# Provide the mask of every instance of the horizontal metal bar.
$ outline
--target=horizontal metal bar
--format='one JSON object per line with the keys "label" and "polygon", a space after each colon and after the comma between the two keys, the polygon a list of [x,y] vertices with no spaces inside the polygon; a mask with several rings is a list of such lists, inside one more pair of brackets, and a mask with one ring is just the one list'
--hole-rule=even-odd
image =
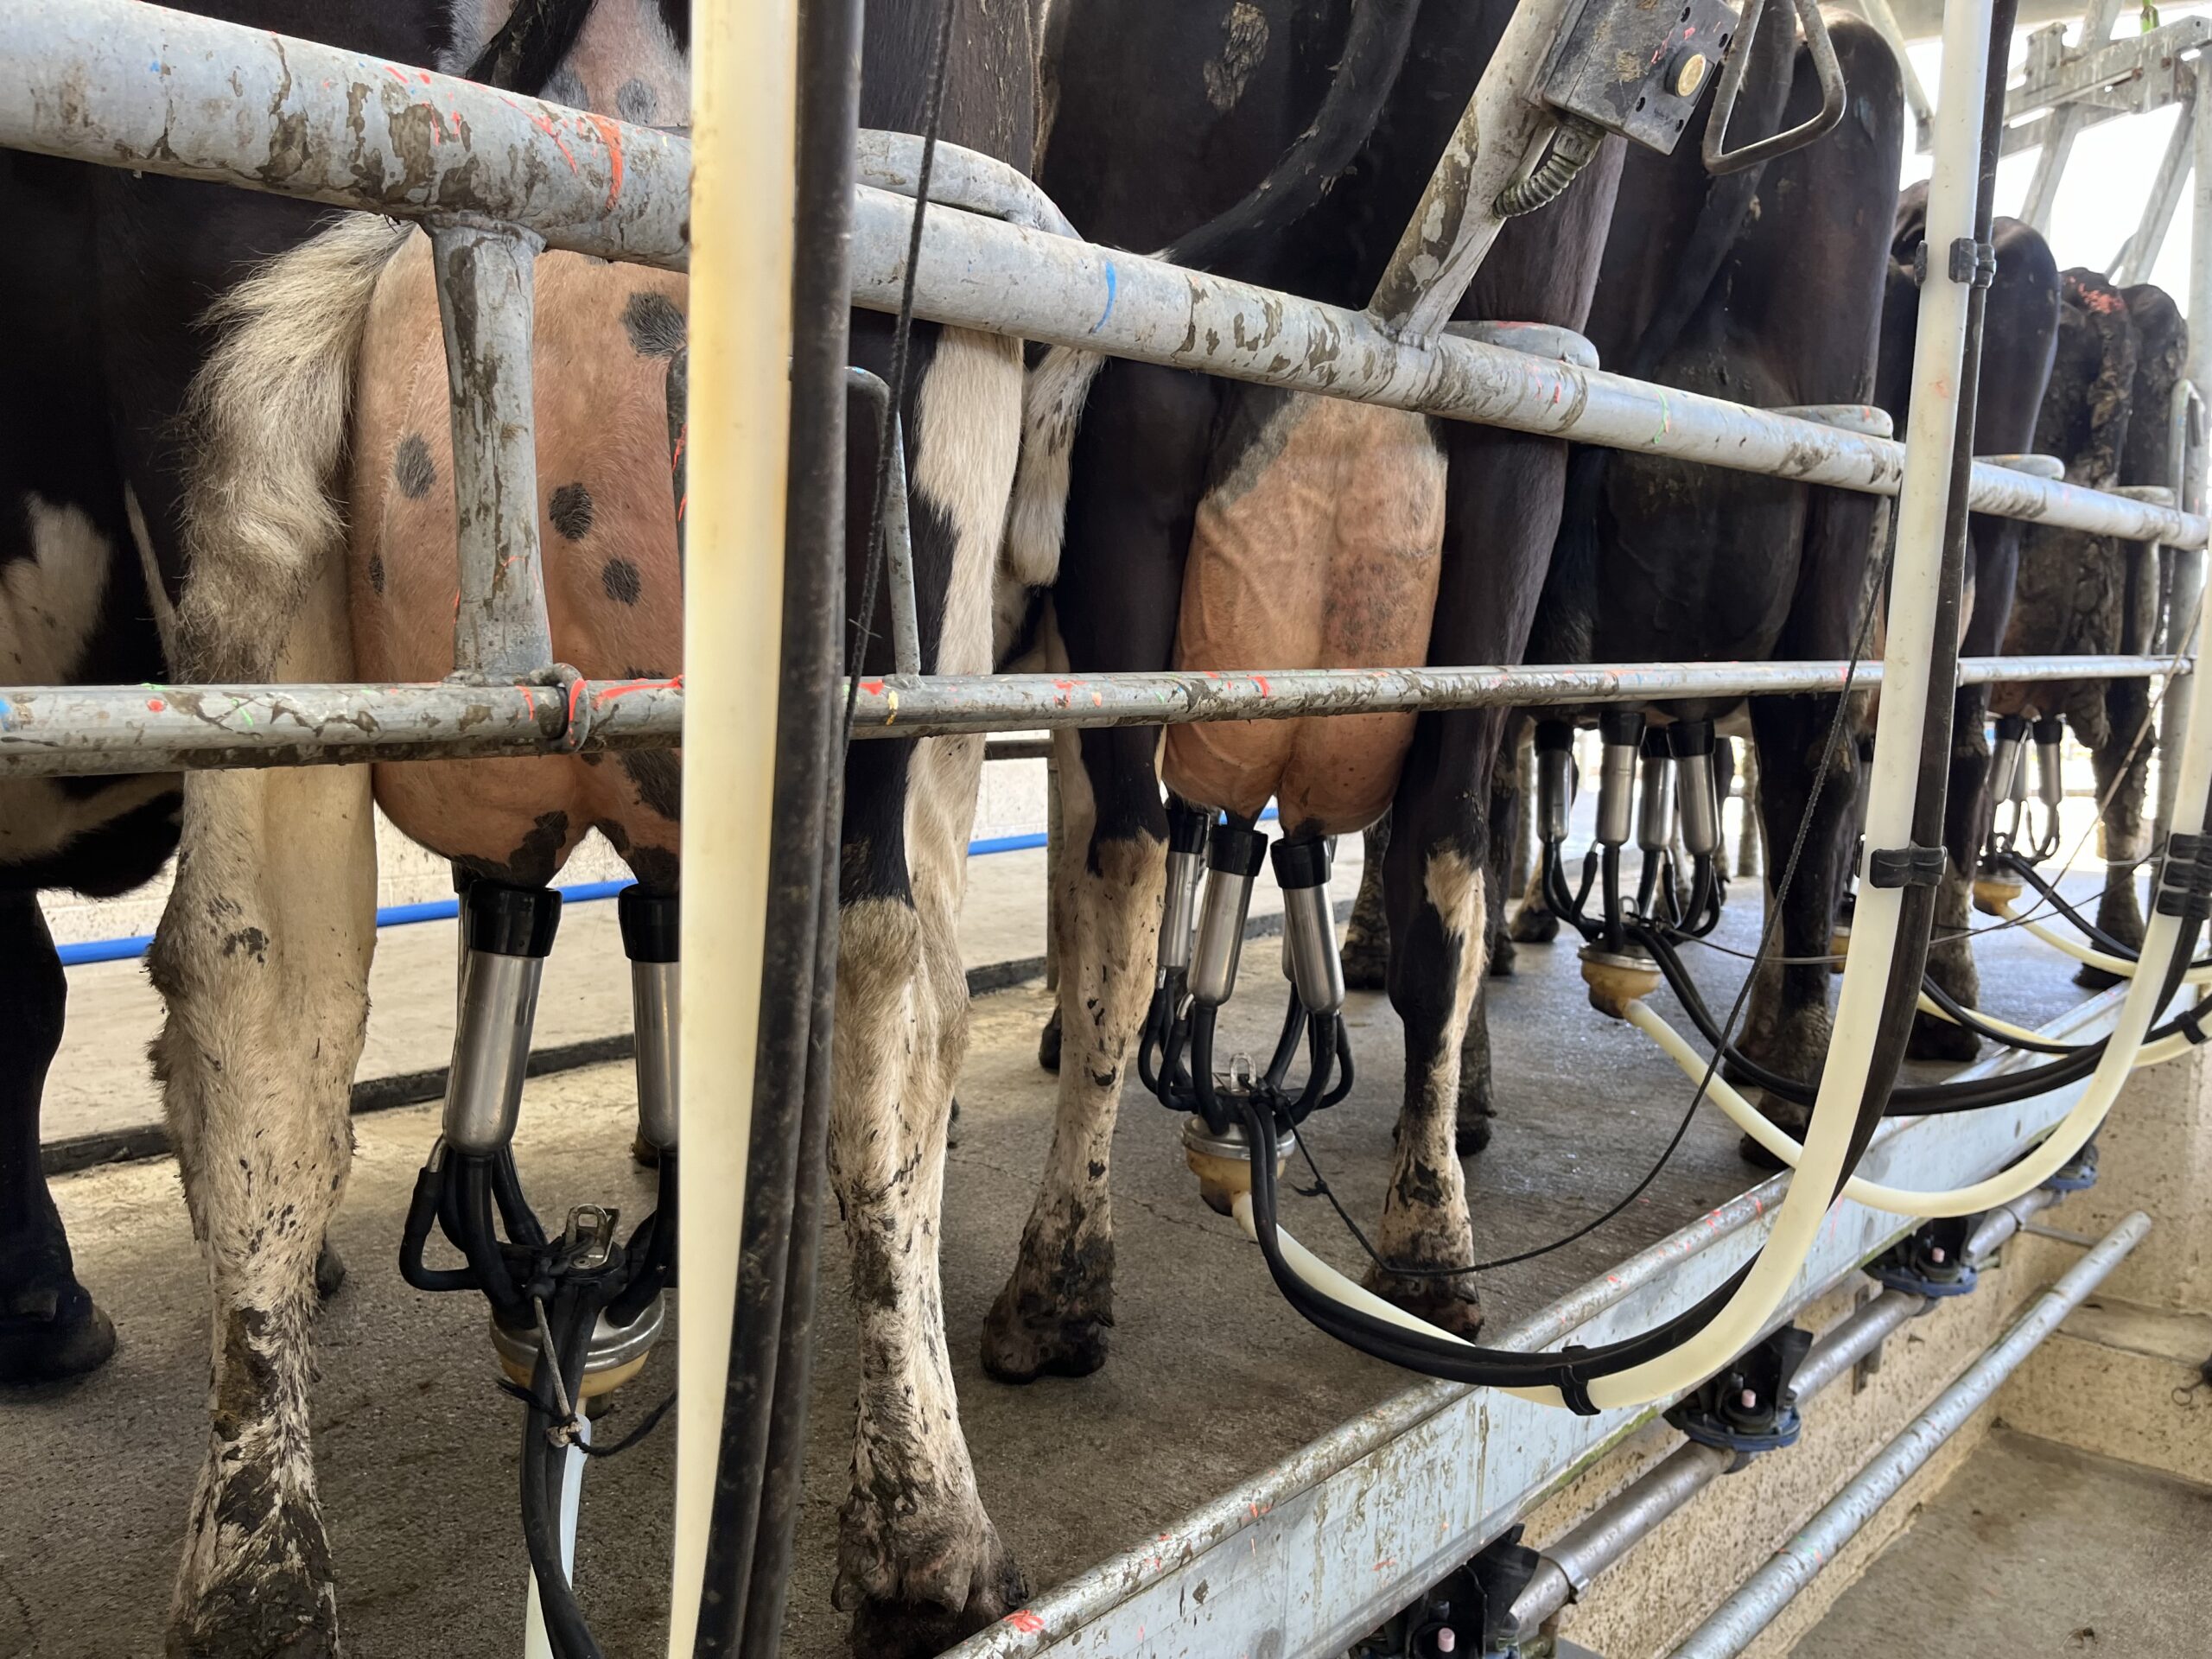
{"label": "horizontal metal bar", "polygon": [[125,0],[12,0],[0,13],[0,145],[413,218],[473,215],[523,225],[557,248],[680,270],[686,264],[690,149],[684,137],[478,86],[413,66]]}
{"label": "horizontal metal bar", "polygon": [[2006,91],[2005,114],[2009,121],[2046,110],[2062,108],[2078,99],[2122,86],[2131,89],[2127,102],[2132,111],[2158,107],[2173,99],[2179,59],[2212,41],[2212,18],[2191,16],[2144,34],[2088,44],[2086,41],[2066,50],[2048,68],[2032,65],[2022,81]]}
{"label": "horizontal metal bar", "polygon": [[582,728],[584,750],[670,746],[681,741],[683,698],[679,680],[577,682],[574,687],[457,684],[0,688],[0,778],[40,775],[111,775],[176,769],[353,763],[546,753],[559,747],[574,723]]}
{"label": "horizontal metal bar", "polygon": [[[1218,1659],[1219,1655],[1267,1652],[1281,1659],[1331,1659],[1503,1531],[1535,1501],[1649,1421],[1656,1408],[1578,1417],[1496,1393],[1424,1382],[1357,1417],[1175,1523],[1041,1597],[951,1650],[946,1659],[1023,1659],[1141,1652],[1148,1659]],[[1572,1336],[1592,1346],[1641,1332],[1712,1292],[1759,1247],[1786,1182],[1779,1176],[1681,1230],[1516,1329],[1502,1345],[1530,1351]],[[2074,1085],[2012,1107],[1886,1123],[1860,1171],[1870,1178],[1939,1188],[1993,1173],[2065,1113],[2085,1085]],[[1908,1230],[1910,1223],[1845,1201],[1835,1206],[1785,1306],[1800,1309]],[[2109,993],[2072,1011],[2046,1030],[2053,1040],[2085,1041],[2110,1028],[2118,1001]],[[1968,1069],[1967,1077],[2003,1075],[2032,1061],[2008,1053]]]}
{"label": "horizontal metal bar", "polygon": [[[0,776],[121,774],[176,769],[339,764],[674,745],[681,741],[683,699],[681,677],[667,681],[578,681],[571,687],[457,683],[0,687]],[[1838,662],[1770,664],[1658,664],[1548,667],[1105,675],[1085,679],[1042,675],[895,677],[862,680],[854,720],[856,737],[884,738],[1496,706],[1541,706],[1834,691],[1841,686],[1847,664]],[[1965,659],[1961,683],[2145,677],[2174,671],[2177,659],[2164,657],[2085,656]],[[1881,683],[1879,663],[1861,664],[1854,684],[1869,690]],[[570,715],[577,716],[583,741],[571,743]]]}
{"label": "horizontal metal bar", "polygon": [[1676,1649],[1672,1659],[1726,1659],[1742,1651],[1959,1428],[2132,1251],[2151,1229],[2150,1217],[2140,1211],[2132,1212],[2035,1302],[1999,1342],[1987,1350],[1828,1503],[1803,1529]]}
{"label": "horizontal metal bar", "polygon": [[[926,219],[915,287],[916,315],[933,321],[1236,378],[1821,485],[1894,495],[1903,476],[1901,444],[1452,336],[1401,341],[1369,315],[1143,257],[958,213],[933,213]],[[2205,518],[1976,463],[1970,504],[1979,511],[2179,547],[2205,544]],[[857,193],[854,246],[855,302],[888,312],[899,305],[913,206],[907,199],[863,187]]]}
{"label": "horizontal metal bar", "polygon": [[[690,147],[682,137],[508,94],[416,67],[124,0],[19,0],[0,11],[0,145],[410,217],[478,215],[526,226],[555,247],[679,269],[685,263]],[[1901,474],[1899,445],[1453,337],[1401,342],[1362,315],[981,216],[992,211],[1043,219],[1043,210],[982,161],[951,169],[945,194],[966,177],[976,200],[929,215],[917,289],[919,314],[928,319],[1215,373],[1840,487],[1894,494]],[[2178,547],[2205,544],[2204,518],[1976,466],[1972,503],[1978,510]],[[912,205],[906,196],[865,185],[858,188],[855,242],[855,302],[886,310],[897,307]],[[894,143],[876,156],[876,177],[901,178]]]}
{"label": "horizontal metal bar", "polygon": [[[1493,666],[1428,669],[1311,670],[1235,674],[1182,671],[1076,677],[1048,675],[944,676],[862,680],[854,720],[856,737],[918,736],[955,733],[1182,723],[1407,710],[1649,702],[1840,690],[1848,664],[1829,662]],[[1961,663],[1960,683],[2016,683],[2152,677],[2175,669],[2176,658],[2145,656],[1973,658]],[[1861,663],[1853,681],[1855,689],[1873,689],[1882,683],[1879,662]]]}

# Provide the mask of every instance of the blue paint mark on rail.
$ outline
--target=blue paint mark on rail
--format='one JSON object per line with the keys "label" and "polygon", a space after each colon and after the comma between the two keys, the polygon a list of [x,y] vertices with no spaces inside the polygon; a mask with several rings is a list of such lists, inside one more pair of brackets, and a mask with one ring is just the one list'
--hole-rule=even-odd
{"label": "blue paint mark on rail", "polygon": [[1114,308],[1117,296],[1117,270],[1110,259],[1106,262],[1104,272],[1107,289],[1107,296],[1105,308],[1090,332],[1096,333],[1105,326]]}

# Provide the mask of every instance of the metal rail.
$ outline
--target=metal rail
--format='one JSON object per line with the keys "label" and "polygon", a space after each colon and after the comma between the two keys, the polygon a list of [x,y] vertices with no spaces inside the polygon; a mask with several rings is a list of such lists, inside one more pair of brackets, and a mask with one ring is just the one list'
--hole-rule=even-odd
{"label": "metal rail", "polygon": [[[432,72],[123,0],[20,0],[0,13],[0,146],[228,184],[406,217],[475,216],[522,226],[554,247],[680,269],[690,149],[682,137],[508,95]],[[925,319],[1242,378],[1834,486],[1894,495],[1901,476],[1901,445],[1451,336],[1402,341],[1373,317],[1073,240],[1010,169],[963,157],[932,200],[1055,226],[1047,232],[959,210],[930,214],[917,283],[918,315]],[[2206,544],[2205,518],[1982,466],[1975,467],[1973,504],[1978,511],[2178,547]],[[855,302],[883,310],[897,307],[912,206],[908,197],[863,184],[858,193],[855,245]],[[900,177],[897,145],[878,149],[875,176]],[[963,179],[973,195],[950,199]]]}
{"label": "metal rail", "polygon": [[[1073,1659],[1099,1654],[1143,1653],[1149,1659],[1218,1659],[1222,1654],[1268,1653],[1280,1659],[1337,1659],[1350,1644],[1497,1537],[1539,1500],[1651,1420],[1657,1408],[1577,1417],[1495,1393],[1433,1382],[1413,1388],[1363,1413],[1205,1506],[1051,1592],[952,1649],[945,1659]],[[1592,1346],[1641,1331],[1708,1294],[1759,1248],[1787,1184],[1779,1175],[1632,1258],[1515,1329],[1503,1346],[1535,1351],[1571,1338]],[[1952,1116],[1890,1121],[1868,1154],[1862,1173],[1935,1189],[2001,1169],[2071,1108],[2085,1084],[2013,1105]],[[1911,1227],[1845,1200],[1834,1207],[1785,1307],[1802,1308]],[[2088,1041],[2111,1028],[2119,1002],[2110,993],[2071,1011],[2046,1030],[2054,1041]],[[2004,1074],[2033,1060],[2011,1052],[1968,1069],[1967,1077]]]}
{"label": "metal rail", "polygon": [[1896,1493],[2126,1257],[2151,1230],[2150,1217],[2133,1211],[2040,1298],[2016,1324],[1885,1448],[1792,1539],[1673,1653],[1672,1659],[1729,1659],[1744,1649]]}
{"label": "metal rail", "polygon": [[[142,771],[336,764],[670,746],[682,741],[684,696],[682,677],[662,681],[585,681],[540,683],[59,686],[0,688],[0,776],[118,775]],[[1836,692],[1849,664],[1836,661],[1770,664],[1672,664],[1223,673],[890,677],[862,680],[854,720],[856,738],[902,739],[955,733],[1009,732],[1487,706],[1551,706]],[[1962,683],[2145,677],[2187,668],[2187,659],[2159,656],[1977,658],[1961,663]],[[1860,664],[1853,686],[1872,690],[1883,681],[1879,662]]]}

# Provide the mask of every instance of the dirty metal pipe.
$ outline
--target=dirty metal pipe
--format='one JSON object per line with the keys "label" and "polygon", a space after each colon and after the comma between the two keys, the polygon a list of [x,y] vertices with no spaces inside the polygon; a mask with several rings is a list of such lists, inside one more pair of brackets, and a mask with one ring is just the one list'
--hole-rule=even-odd
{"label": "dirty metal pipe", "polygon": [[1580,0],[1522,0],[1515,8],[1375,291],[1369,310],[1386,332],[1414,341],[1434,334],[1448,321],[1505,221],[1495,206],[1532,143],[1542,143],[1553,116],[1535,96],[1563,22]]}
{"label": "dirty metal pipe", "polygon": [[[1102,247],[1035,233],[970,214],[939,213],[926,221],[916,314],[933,321],[1185,369],[1808,482],[1894,496],[1902,479],[1902,445],[1839,428],[1745,407],[1447,334],[1421,341],[1397,339],[1371,316]],[[2141,540],[2202,546],[2208,530],[2203,518],[1978,463],[1971,474],[1973,510]],[[899,304],[913,205],[905,198],[861,187],[855,226],[855,302],[891,311]]]}
{"label": "dirty metal pipe", "polygon": [[2150,1230],[2150,1217],[2137,1211],[2125,1218],[2035,1303],[1999,1342],[1990,1348],[1796,1534],[1784,1550],[1777,1554],[1675,1650],[1671,1659],[1728,1659],[1748,1646],[1865,1525],[2124,1259]]}
{"label": "dirty metal pipe", "polygon": [[[1,11],[0,146],[238,186],[407,218],[460,217],[523,225],[556,248],[683,269],[690,147],[682,137],[488,90],[452,77],[124,0],[24,0]],[[1902,456],[1894,444],[1463,340],[1399,340],[1373,318],[984,217],[992,209],[1046,222],[1044,211],[979,162],[967,211],[931,216],[917,297],[924,319],[1592,442],[1891,495],[1899,487]],[[2203,518],[1976,467],[1974,509],[2168,545],[2203,545]],[[856,193],[855,302],[887,311],[897,307],[912,202],[895,191],[862,185]],[[898,181],[895,146],[887,146],[882,175]]]}
{"label": "dirty metal pipe", "polygon": [[[582,719],[582,751],[673,746],[683,737],[683,681],[582,681],[573,687],[436,683],[188,686],[24,686],[0,692],[0,779],[528,754],[560,750]],[[1847,664],[1833,661],[1768,664],[1685,664],[1309,671],[1221,675],[1174,671],[1103,675],[1079,680],[1055,675],[927,676],[895,683],[863,682],[857,702],[855,736],[881,739],[963,733],[1169,724],[1417,709],[1634,702],[1659,698],[1806,694],[1840,690]],[[2176,667],[2167,657],[2056,657],[1970,658],[1961,664],[1961,683],[2153,677]],[[1855,683],[1864,690],[1882,683],[1880,664],[1860,664]]]}
{"label": "dirty metal pipe", "polygon": [[894,673],[906,677],[921,673],[919,637],[903,428],[899,410],[890,407],[889,387],[880,376],[857,365],[847,366],[847,385],[869,402],[876,429],[883,431],[887,416],[889,473],[882,508],[888,606],[890,609]]}
{"label": "dirty metal pipe", "polygon": [[[1728,1451],[1687,1441],[1542,1551],[1538,1567],[1511,1607],[1516,1641],[1534,1639],[1541,1624],[1586,1593],[1594,1582],[1712,1481],[1727,1471],[1734,1459]],[[1794,1376],[1791,1390],[1800,1405],[1845,1375],[1903,1325],[1932,1306],[1928,1299],[1904,1291],[1885,1290],[1866,1301],[1821,1334]],[[2025,1225],[2028,1217],[2056,1200],[2056,1194],[2040,1190],[1990,1212],[1968,1240],[1965,1253],[1968,1263],[1980,1265]]]}
{"label": "dirty metal pipe", "polygon": [[438,214],[527,226],[553,247],[677,269],[684,266],[691,147],[682,136],[626,124],[372,56],[126,0],[15,0],[0,12],[0,146],[225,184],[412,219]]}
{"label": "dirty metal pipe", "polygon": [[552,658],[539,538],[533,394],[534,259],[544,243],[527,230],[436,220],[429,231],[448,369],[460,577],[454,621],[454,665],[459,674],[512,682],[550,666]]}

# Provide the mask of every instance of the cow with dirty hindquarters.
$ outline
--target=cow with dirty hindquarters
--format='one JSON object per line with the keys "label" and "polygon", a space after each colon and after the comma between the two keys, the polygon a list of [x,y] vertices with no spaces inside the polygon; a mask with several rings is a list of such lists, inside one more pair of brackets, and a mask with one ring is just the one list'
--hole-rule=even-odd
{"label": "cow with dirty hindquarters", "polygon": [[[1904,123],[1902,79],[1890,48],[1865,23],[1839,16],[1829,25],[1850,96],[1839,125],[1810,144],[1737,172],[1709,176],[1700,159],[1706,111],[1670,156],[1635,149],[1625,162],[1586,331],[1606,369],[1660,385],[1829,421],[1853,422],[1872,397]],[[1870,594],[1880,513],[1875,498],[1593,446],[1572,452],[1565,511],[1528,642],[1529,658],[1546,663],[1843,658],[1852,653]],[[1788,848],[1810,810],[1806,857],[1783,904],[1777,957],[1818,959],[1824,952],[1846,864],[1856,779],[1847,744],[1814,799],[1812,785],[1834,715],[1834,698],[1751,697],[1746,714],[1766,766],[1759,802],[1769,845]],[[1757,982],[1743,1047],[1777,1071],[1816,1076],[1827,1045],[1828,973],[1818,964],[1769,969]],[[1811,53],[1786,29],[1761,27],[1728,137],[1732,147],[1809,121],[1822,105]],[[1713,722],[1745,721],[1745,699],[1609,711],[1648,761],[1692,756],[1726,793],[1726,747],[1714,755]],[[1460,1151],[1480,1151],[1497,1103],[1480,996],[1460,1064]],[[1478,797],[1491,831],[1489,881],[1503,895],[1521,806],[1510,750],[1496,762],[1495,790]],[[1540,753],[1600,710],[1535,710]],[[1514,932],[1533,942],[1557,926],[1535,884]],[[1377,929],[1371,914],[1355,919],[1363,941],[1385,932],[1395,955],[1396,928]],[[1782,860],[1769,861],[1770,904]],[[1506,943],[1491,913],[1493,950]],[[1646,890],[1646,906],[1674,895]]]}
{"label": "cow with dirty hindquarters", "polygon": [[[1555,441],[1055,350],[1032,372],[1027,435],[1007,556],[1013,569],[1052,587],[1046,642],[1070,671],[1517,661],[1560,514],[1566,446]],[[1154,983],[1172,820],[1161,797],[1162,760],[1179,824],[1195,809],[1219,808],[1239,838],[1274,795],[1289,855],[1308,867],[1325,836],[1360,829],[1394,800],[1397,830],[1389,853],[1393,999],[1406,1027],[1406,1090],[1377,1245],[1393,1267],[1370,1281],[1393,1300],[1463,1333],[1480,1325],[1479,1295],[1464,1273],[1473,1236],[1454,1142],[1460,1039],[1481,963],[1485,898],[1483,815],[1499,716],[1482,711],[1170,728],[1095,730],[1056,735],[1066,855],[1054,901],[1059,954],[1059,1105],[1044,1181],[982,1338],[986,1369],[1009,1380],[1089,1373],[1103,1363],[1115,1313],[1109,1165],[1116,1113]],[[1172,20],[1136,0],[1090,0],[1056,10],[1048,45],[1043,186],[1088,237],[1355,308],[1366,306],[1513,9],[1505,0],[1454,5],[1372,0],[1177,9]],[[1620,165],[1619,141],[1609,138],[1562,198],[1503,227],[1457,315],[1579,327],[1584,321]],[[1287,188],[1239,200],[1240,192],[1285,145],[1294,146]]]}
{"label": "cow with dirty hindquarters", "polygon": [[[82,417],[79,475],[34,486],[41,560],[100,559],[111,586],[144,557],[162,634],[124,668],[93,650],[49,677],[207,681],[436,680],[453,669],[457,530],[443,352],[427,238],[392,221],[149,176],[41,165],[6,205],[54,214],[53,292],[92,296],[78,368],[99,372],[55,406]],[[348,1090],[364,1029],[375,889],[372,802],[480,887],[543,888],[588,830],[604,831],[650,894],[675,897],[682,774],[672,753],[191,773],[181,785],[183,858],[150,963],[169,1015],[155,1052],[213,1298],[210,1437],[171,1618],[171,1650],[228,1658],[337,1651],[337,1605],[307,1435],[315,1253],[346,1178]],[[863,1651],[920,1654],[1007,1610],[1021,1583],[978,1503],[945,1363],[935,1238],[945,1116],[964,1030],[965,987],[952,934],[981,757],[980,739],[859,746],[846,779],[834,1171],[860,1294],[862,1378],[853,1487],[844,1513],[837,1587]],[[664,679],[680,675],[680,547],[671,471],[686,336],[683,279],[562,253],[537,259],[534,359],[539,537],[554,655],[594,678]],[[228,0],[204,10],[406,63],[430,63],[628,121],[681,123],[689,106],[688,9],[677,0],[405,0],[378,6]],[[1020,435],[1021,362],[1012,342],[918,325],[904,417],[924,667],[971,673],[990,665],[995,566]],[[942,137],[1027,169],[1033,151],[1036,51],[1029,9],[961,0],[944,77]],[[868,6],[862,123],[917,132],[927,117],[934,3],[879,0]],[[853,359],[887,372],[890,321],[855,315]],[[872,478],[873,423],[855,418],[852,477]],[[175,798],[175,779],[153,779],[138,798]],[[6,372],[67,377],[41,357]]]}
{"label": "cow with dirty hindquarters", "polygon": [[[2066,481],[2093,489],[2171,486],[2176,482],[2172,409],[2187,351],[2187,326],[2169,295],[2148,284],[2118,288],[2091,270],[2063,272],[2055,363],[2034,428],[2034,449],[2064,462]],[[2034,747],[2056,740],[2060,719],[2091,753],[2100,812],[2099,832],[2107,878],[2094,917],[2097,929],[2129,950],[2139,947],[2145,928],[2137,891],[2137,872],[2152,850],[2145,806],[2154,715],[2147,681],[2119,680],[1993,687],[1988,705],[1999,717],[2031,718]],[[2139,653],[2150,650],[2160,607],[2161,571],[2145,543],[2031,524],[2020,538],[2018,582],[2002,642],[2003,654]],[[2084,964],[2076,978],[2094,988],[2113,982],[2105,969]]]}

